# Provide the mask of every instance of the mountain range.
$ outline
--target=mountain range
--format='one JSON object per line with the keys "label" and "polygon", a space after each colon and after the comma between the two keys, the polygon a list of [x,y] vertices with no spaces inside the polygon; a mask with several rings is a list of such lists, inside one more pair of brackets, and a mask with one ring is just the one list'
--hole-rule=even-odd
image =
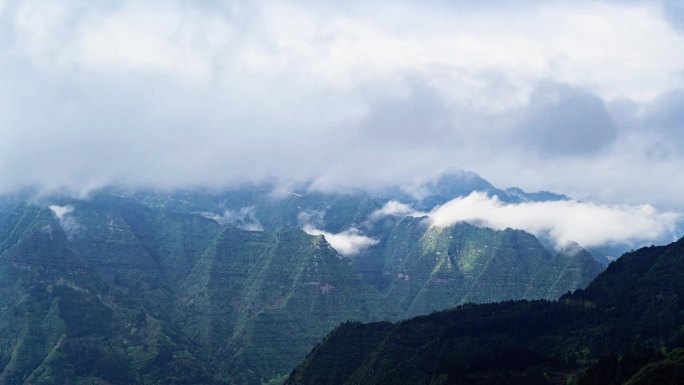
{"label": "mountain range", "polygon": [[648,384],[671,385],[684,383],[684,239],[666,246],[643,248],[625,255],[613,263],[586,288],[563,296],[558,301],[512,301],[490,304],[470,304],[397,323],[345,323],[325,338],[293,372],[286,383],[291,385],[376,384],[513,384],[644,385]]}
{"label": "mountain range", "polygon": [[[475,174],[457,173],[432,183],[419,200],[397,190],[374,194],[355,192],[341,194],[278,190],[272,186],[253,186],[213,193],[191,191],[171,193],[107,189],[81,199],[56,195],[4,197],[0,205],[0,384],[255,384],[283,381],[292,368],[332,329],[345,321],[394,321],[463,304],[523,299],[554,299],[567,292],[583,287],[604,268],[591,254],[576,244],[554,252],[532,235],[518,229],[495,230],[461,223],[441,228],[428,226],[424,218],[396,214],[370,220],[390,200],[402,199],[420,209],[481,189],[496,191],[505,199],[565,199],[553,193],[528,194],[518,190],[497,190]],[[327,240],[341,233],[364,240],[367,247],[344,256]],[[306,226],[318,229],[323,235],[305,233]]]}

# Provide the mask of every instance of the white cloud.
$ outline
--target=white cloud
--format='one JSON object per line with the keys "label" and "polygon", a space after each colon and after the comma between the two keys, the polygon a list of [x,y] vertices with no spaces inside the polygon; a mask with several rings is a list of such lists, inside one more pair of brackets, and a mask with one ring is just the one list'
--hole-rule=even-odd
{"label": "white cloud", "polygon": [[[514,185],[530,190],[549,190],[608,201],[657,203],[681,208],[684,156],[676,148],[665,157],[653,159],[659,148],[642,148],[654,128],[645,126],[628,139],[622,115],[639,116],[653,97],[684,86],[684,35],[670,24],[671,15],[652,1],[611,2],[497,2],[495,6],[460,2],[385,2],[377,1],[333,3],[291,2],[248,2],[122,1],[115,4],[88,1],[0,0],[0,168],[2,192],[33,184],[82,191],[113,183],[136,187],[224,186],[276,176],[285,179],[314,179],[316,188],[379,187],[392,183],[409,184],[451,166],[477,171],[498,186]],[[608,107],[616,126],[598,143],[590,143],[593,126],[583,122],[605,115],[601,106],[622,103],[635,105],[632,112]],[[557,159],[558,144],[537,155],[528,150],[529,138],[566,138],[553,132],[562,128],[579,142]],[[539,83],[560,84],[573,91],[558,103],[546,99],[526,114]],[[601,114],[582,113],[573,98],[585,94]],[[667,137],[651,147],[667,146]]]}
{"label": "white cloud", "polygon": [[49,208],[58,219],[60,225],[69,238],[70,237],[73,236],[81,227],[78,221],[70,214],[74,211],[74,207],[70,205],[61,206],[57,205],[50,205]]}
{"label": "white cloud", "polygon": [[498,229],[511,228],[522,229],[537,235],[551,237],[559,247],[574,241],[586,247],[610,244],[631,244],[673,237],[677,221],[681,215],[670,212],[660,212],[650,205],[631,206],[627,205],[605,205],[571,200],[544,202],[531,202],[516,204],[507,204],[500,201],[495,197],[490,197],[483,193],[475,192],[466,197],[455,199],[433,209],[428,215],[431,226],[446,227],[462,221]]}
{"label": "white cloud", "polygon": [[83,23],[82,31],[74,42],[76,54],[73,58],[75,63],[89,69],[99,71],[138,71],[162,73],[185,77],[196,80],[207,80],[211,75],[212,67],[234,36],[233,29],[227,21],[219,15],[191,8],[182,8],[144,4],[133,4],[112,13],[94,16]]}
{"label": "white cloud", "polygon": [[[277,79],[291,79],[303,82],[302,86],[315,87],[337,92],[355,89],[401,73],[412,73],[439,89],[451,102],[491,110],[524,104],[536,81],[549,80],[586,87],[604,97],[641,99],[654,97],[683,83],[679,72],[684,63],[684,41],[657,6],[636,4],[622,5],[599,3],[528,5],[513,9],[505,6],[460,9],[443,6],[420,7],[407,3],[391,5],[377,3],[349,5],[344,11],[331,7],[315,7],[291,2],[228,6],[190,6],[177,2],[127,2],[105,10],[92,5],[29,0],[16,7],[14,18],[18,37],[14,48],[25,47],[35,61],[51,65],[60,64],[66,71],[81,68],[101,74],[134,71],[200,80],[218,80],[230,88],[244,78],[236,92],[246,91],[241,86],[269,81],[269,88],[287,85]],[[394,95],[406,95],[407,88],[400,85],[389,91]]]}
{"label": "white cloud", "polygon": [[370,214],[369,220],[374,221],[383,217],[388,216],[398,216],[403,217],[408,216],[417,217],[427,215],[427,213],[417,211],[411,207],[411,205],[402,203],[394,200],[390,200],[381,208],[377,210]]}
{"label": "white cloud", "polygon": [[302,226],[323,227],[324,223],[325,214],[326,214],[325,210],[305,210],[298,213],[297,217],[298,225]]}
{"label": "white cloud", "polygon": [[341,254],[345,256],[352,256],[357,254],[378,243],[378,241],[376,240],[361,234],[359,230],[355,228],[351,228],[342,232],[334,234],[317,229],[309,225],[303,227],[303,230],[310,235],[323,235],[330,245]]}
{"label": "white cloud", "polygon": [[249,207],[244,207],[234,210],[225,210],[222,216],[214,213],[203,213],[204,216],[210,219],[214,220],[220,224],[230,224],[242,229],[250,231],[263,231],[263,227],[255,216],[256,212],[254,206],[247,206]]}
{"label": "white cloud", "polygon": [[50,205],[49,208],[57,217],[60,221],[64,219],[66,215],[70,213],[74,210],[73,206],[68,205],[64,206],[54,205]]}

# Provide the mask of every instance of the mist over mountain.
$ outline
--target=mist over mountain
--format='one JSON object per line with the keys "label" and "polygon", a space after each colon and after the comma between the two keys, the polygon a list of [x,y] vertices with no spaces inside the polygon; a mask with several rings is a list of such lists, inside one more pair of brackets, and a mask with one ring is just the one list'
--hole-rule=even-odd
{"label": "mist over mountain", "polygon": [[211,0],[193,1],[0,0],[0,385],[224,385],[347,384],[610,385],[681,384],[681,285],[677,282],[684,210],[684,7],[674,0],[468,1],[353,0],[344,2]]}
{"label": "mist over mountain", "polygon": [[[474,190],[489,184],[474,173],[451,173],[422,189],[427,195],[395,195],[389,190],[382,196],[361,192],[332,195],[304,188],[286,191],[269,184],[253,185],[233,190],[208,192],[199,190],[182,192],[126,191],[114,188],[92,193],[88,198],[53,195],[6,196],[0,203],[0,288],[4,291],[0,324],[1,382],[8,384],[51,384],[90,381],[118,384],[141,383],[230,383],[253,384],[282,379],[328,331],[344,321],[391,321],[471,302],[483,303],[514,299],[551,299],[584,286],[605,267],[580,245],[557,250],[547,247],[533,235],[522,230],[481,228],[464,222],[432,227],[428,217],[387,209],[399,198],[406,200],[397,207],[423,207],[428,201],[436,205],[477,194]],[[513,204],[531,202],[521,190],[513,196],[501,195]]]}
{"label": "mist over mountain", "polygon": [[[386,218],[422,217],[427,227],[446,227],[462,222],[500,230],[509,228],[525,230],[537,236],[549,248],[559,250],[573,243],[597,250],[597,254],[615,258],[629,249],[649,244],[667,242],[675,240],[682,225],[681,217],[677,212],[661,211],[650,205],[613,205],[579,201],[562,194],[545,191],[529,193],[515,187],[504,189],[497,188],[474,172],[452,169],[420,184],[399,185],[380,189],[349,189],[333,192],[318,190],[312,182],[302,181],[285,184],[275,181],[245,184],[233,189],[211,189],[199,188],[165,191],[142,189],[127,189],[113,186],[99,190],[90,195],[109,194],[130,198],[151,206],[202,215],[221,224],[231,224],[247,230],[261,230],[285,225],[301,228],[310,233],[327,235],[328,240],[340,247],[343,254],[353,255],[376,244],[384,231],[381,225]],[[26,188],[22,193],[4,196],[4,200],[28,200],[57,207],[67,219],[69,201],[91,198]]]}
{"label": "mist over mountain", "polygon": [[666,210],[681,210],[682,164],[681,105],[683,55],[680,8],[671,1],[589,2],[575,3],[528,1],[518,4],[504,0],[480,7],[463,2],[430,1],[425,5],[402,0],[393,4],[377,1],[316,4],[294,1],[252,4],[240,1],[165,2],[123,1],[114,5],[76,1],[54,4],[38,0],[4,0],[0,6],[0,133],[0,191],[8,192],[31,185],[82,193],[110,185],[149,188],[183,189],[193,186],[224,188],[271,178],[312,181],[318,189],[374,188],[426,182],[453,166],[480,172],[497,185],[562,192],[577,199],[618,204],[651,204]]}

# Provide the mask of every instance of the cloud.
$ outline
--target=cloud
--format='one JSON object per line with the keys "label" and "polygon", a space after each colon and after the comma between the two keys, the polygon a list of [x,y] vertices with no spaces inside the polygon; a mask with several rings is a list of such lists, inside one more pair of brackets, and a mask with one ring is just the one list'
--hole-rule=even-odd
{"label": "cloud", "polygon": [[448,144],[444,139],[456,140],[459,133],[454,133],[452,114],[442,100],[436,90],[420,84],[412,84],[406,89],[407,94],[374,101],[370,106],[369,111],[356,126],[357,134],[375,143],[380,141],[389,144],[403,147],[426,146],[440,147]]}
{"label": "cloud", "polygon": [[397,216],[404,217],[408,216],[413,217],[418,217],[423,216],[428,214],[423,212],[417,211],[407,204],[392,200],[391,200],[386,203],[379,209],[370,214],[369,220],[374,221],[386,216]]}
{"label": "cloud", "polygon": [[49,208],[57,218],[60,225],[68,237],[72,237],[81,227],[78,221],[70,214],[74,212],[74,207],[70,205],[61,206],[57,205],[50,205]]}
{"label": "cloud", "polygon": [[663,5],[665,15],[672,24],[672,25],[681,30],[684,30],[684,4],[680,2],[674,1],[662,0],[662,7]]}
{"label": "cloud", "polygon": [[639,129],[643,131],[650,131],[661,135],[667,142],[673,139],[677,140],[679,145],[684,144],[684,89],[679,89],[664,94],[645,106],[641,116],[637,117]]}
{"label": "cloud", "polygon": [[671,240],[675,235],[676,225],[681,216],[671,212],[660,212],[650,205],[631,206],[623,205],[606,205],[570,200],[543,202],[529,202],[517,204],[507,204],[500,201],[495,197],[490,197],[483,193],[475,192],[466,197],[458,198],[433,209],[429,214],[429,221],[432,226],[445,227],[463,221],[496,229],[513,228],[526,230],[538,236],[549,237],[560,247],[572,242],[577,242],[586,247],[614,244],[624,244],[629,245],[659,240]]}
{"label": "cloud", "polygon": [[319,228],[324,227],[324,220],[326,212],[325,210],[302,210],[297,215],[297,221],[300,226],[310,226],[315,228]]}
{"label": "cloud", "polygon": [[560,84],[546,82],[539,85],[531,96],[530,102],[525,111],[514,132],[516,137],[521,138],[535,150],[553,156],[581,153],[588,153],[598,150],[615,140],[617,136],[617,131],[610,115],[601,99],[595,95],[582,89],[575,88]]}
{"label": "cloud", "polygon": [[66,215],[70,213],[74,210],[73,206],[68,205],[64,206],[54,205],[49,206],[49,208],[60,221],[64,219]]}
{"label": "cloud", "polygon": [[255,209],[252,205],[235,210],[225,210],[222,216],[214,213],[204,213],[203,215],[208,218],[214,220],[220,224],[229,224],[245,230],[254,231],[263,231],[263,227],[255,216]]}
{"label": "cloud", "polygon": [[342,232],[334,234],[317,229],[311,226],[304,226],[302,230],[311,235],[323,235],[330,245],[341,254],[345,256],[352,256],[361,252],[378,243],[378,241],[364,235],[356,228],[351,228]]}
{"label": "cloud", "polygon": [[[0,193],[31,185],[85,192],[110,184],[153,188],[224,187],[274,177],[284,180],[311,179],[316,189],[380,188],[389,184],[408,184],[434,176],[450,166],[477,171],[498,186],[514,185],[529,190],[550,190],[605,202],[645,202],[681,209],[684,156],[655,124],[645,124],[643,117],[659,98],[684,88],[684,37],[673,21],[682,19],[668,2],[586,2],[497,1],[496,6],[465,2],[353,1],[340,4],[326,2],[122,1],[115,4],[81,1],[1,0],[0,15]],[[674,113],[660,126],[676,127],[682,118]]]}

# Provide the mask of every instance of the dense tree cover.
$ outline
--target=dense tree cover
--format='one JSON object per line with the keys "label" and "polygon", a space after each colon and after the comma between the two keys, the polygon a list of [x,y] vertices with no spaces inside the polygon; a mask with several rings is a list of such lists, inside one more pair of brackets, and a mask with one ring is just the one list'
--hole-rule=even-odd
{"label": "dense tree cover", "polygon": [[400,306],[409,315],[419,315],[465,303],[481,303],[517,299],[556,299],[569,290],[585,287],[603,268],[591,255],[581,248],[568,249],[554,255],[550,252],[532,235],[520,230],[507,229],[499,231],[461,223],[446,228],[426,227],[422,218],[407,217],[393,226],[377,260],[384,261],[382,269],[384,275],[390,277],[386,292],[389,299]]}
{"label": "dense tree cover", "polygon": [[[326,231],[338,231],[365,219],[381,202],[363,194],[272,197],[265,193],[242,190],[222,195],[179,193],[172,195],[145,193],[128,194],[98,193],[86,200],[52,199],[30,203],[20,199],[0,201],[0,384],[249,384],[278,383],[332,328],[348,320],[365,322],[402,319],[410,315],[448,307],[468,300],[482,302],[505,299],[555,297],[562,291],[581,286],[599,271],[589,254],[563,253],[553,256],[532,236],[521,231],[481,229],[465,224],[438,231],[428,229],[417,219],[387,218],[375,227],[373,236],[381,240],[374,250],[351,260],[335,252],[322,236],[311,236],[296,228],[298,213],[325,209]],[[355,360],[329,361],[331,371],[317,379],[330,382],[360,363],[393,325],[379,322],[371,332],[359,326],[362,341],[348,351]],[[264,231],[247,231],[215,218],[224,210],[242,207],[248,202],[263,204],[256,212]],[[360,268],[369,260],[378,262],[376,273],[365,274]],[[69,212],[58,217],[47,205],[69,206]],[[539,280],[541,272],[552,279]]]}
{"label": "dense tree cover", "polygon": [[308,235],[298,229],[283,228],[258,232],[242,230],[230,225],[223,226],[202,216],[156,209],[110,195],[73,203],[72,223],[62,223],[48,208],[30,205],[15,205],[0,221],[0,339],[1,384],[53,384],[76,383],[145,384],[258,383],[288,372],[295,363],[335,325],[346,320],[392,319],[399,316],[376,290],[362,283],[347,260],[332,249],[322,237]]}
{"label": "dense tree cover", "polygon": [[[347,372],[326,384],[586,384],[681,384],[684,367],[682,344],[684,332],[684,239],[667,246],[645,248],[626,254],[595,279],[587,289],[567,294],[557,301],[518,301],[479,305],[468,305],[400,322],[385,330],[385,338],[373,337],[378,341],[372,349],[364,348],[364,358],[344,355],[346,345],[358,345],[364,337],[363,325],[341,325],[318,346],[291,375],[286,384],[314,384],[325,369],[324,364],[337,356],[337,360],[349,363]],[[367,325],[369,333],[376,325]]]}

